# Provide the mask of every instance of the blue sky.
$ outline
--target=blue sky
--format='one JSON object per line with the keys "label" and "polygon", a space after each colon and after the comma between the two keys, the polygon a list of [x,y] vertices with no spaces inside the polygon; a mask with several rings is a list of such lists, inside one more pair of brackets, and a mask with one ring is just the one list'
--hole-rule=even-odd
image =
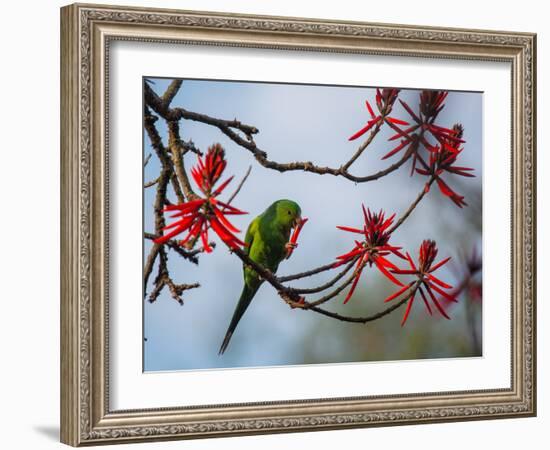
{"label": "blue sky", "polygon": [[[201,256],[199,267],[191,265],[170,251],[169,267],[175,280],[182,283],[201,282],[201,288],[184,293],[185,304],[181,307],[165,291],[154,304],[144,303],[144,370],[175,370],[415,358],[469,356],[466,335],[468,327],[464,301],[452,310],[452,322],[426,316],[421,304],[415,305],[405,328],[399,326],[402,310],[368,326],[342,323],[308,312],[289,309],[268,284],[263,285],[239,325],[226,354],[220,357],[217,352],[242,288],[242,267],[237,258],[220,245],[213,254]],[[298,172],[281,173],[261,167],[246,150],[236,145],[215,128],[197,122],[183,121],[181,127],[182,139],[192,139],[203,152],[212,144],[219,141],[226,149],[228,164],[225,176],[234,174],[236,179],[226,190],[228,197],[248,168],[252,166],[251,175],[233,204],[247,211],[249,215],[235,217],[234,224],[244,232],[249,222],[277,199],[289,198],[298,202],[309,221],[301,234],[299,247],[291,258],[280,265],[279,274],[294,273],[324,264],[353,247],[352,236],[336,229],[336,225],[357,226],[361,224],[361,203],[374,210],[384,209],[388,214],[403,212],[421,190],[425,180],[420,175],[409,177],[409,165],[377,182],[355,184],[343,178]],[[370,119],[364,103],[367,98],[374,106],[374,88],[297,85],[217,81],[185,80],[172,105],[220,118],[237,119],[260,129],[255,142],[276,161],[312,160],[319,165],[339,166],[353,154],[360,142],[346,140]],[[437,122],[445,127],[458,122],[464,125],[466,142],[460,165],[475,167],[476,178],[466,179],[447,175],[445,179],[473,205],[463,212],[433,188],[409,219],[392,237],[392,241],[416,254],[419,243],[426,238],[437,239],[441,257],[456,256],[480,243],[481,210],[475,206],[481,203],[482,176],[482,94],[451,92]],[[394,288],[374,270],[369,270],[362,276],[357,293],[346,306],[339,297],[329,306],[340,313],[365,314],[382,309],[382,301]],[[362,176],[377,171],[397,160],[381,161],[381,157],[393,147],[386,141],[391,131],[383,131],[349,171]],[[144,173],[145,182],[157,178],[160,165],[145,135],[144,156],[154,154]],[[144,192],[144,230],[154,231],[152,210],[154,187]],[[402,90],[399,97],[412,105],[418,105],[418,91]],[[171,80],[154,78],[153,89],[161,95]],[[318,284],[331,274],[323,274],[296,285]],[[407,120],[405,110],[396,104],[394,116]],[[450,282],[456,281],[453,272],[445,269],[441,274]],[[156,123],[166,143],[166,125],[160,120]],[[185,156],[188,169],[196,162],[196,155]],[[151,242],[145,241],[145,257]]]}

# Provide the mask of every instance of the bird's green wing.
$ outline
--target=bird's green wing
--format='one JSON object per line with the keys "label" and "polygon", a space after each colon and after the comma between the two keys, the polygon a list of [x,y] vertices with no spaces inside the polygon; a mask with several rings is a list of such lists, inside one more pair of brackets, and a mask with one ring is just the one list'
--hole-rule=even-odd
{"label": "bird's green wing", "polygon": [[246,254],[249,254],[254,240],[254,238],[257,233],[259,228],[260,216],[258,216],[251,222],[247,230],[245,237],[245,243],[247,244],[244,250]]}

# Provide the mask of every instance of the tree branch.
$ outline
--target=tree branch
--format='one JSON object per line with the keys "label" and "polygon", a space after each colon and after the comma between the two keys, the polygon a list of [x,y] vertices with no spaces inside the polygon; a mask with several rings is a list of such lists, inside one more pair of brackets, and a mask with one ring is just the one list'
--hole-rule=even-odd
{"label": "tree branch", "polygon": [[335,262],[331,262],[331,263],[306,271],[299,273],[290,275],[282,276],[278,278],[280,282],[285,282],[297,279],[299,279],[315,275],[322,272],[333,269]]}
{"label": "tree branch", "polygon": [[423,188],[416,198],[401,217],[399,219],[387,232],[391,234],[403,224],[406,219],[407,219],[429,190],[429,188],[436,179],[433,175]]}
{"label": "tree branch", "polygon": [[[195,256],[205,251],[202,247],[198,249],[190,250],[186,250],[182,248],[179,244],[177,240],[168,240],[164,245],[175,251],[183,257],[188,260],[194,264],[198,264],[198,258]],[[161,236],[161,235],[144,232],[144,237],[147,239],[152,240],[156,239]],[[216,245],[213,241],[208,245],[215,247]]]}
{"label": "tree branch", "polygon": [[371,132],[368,137],[359,147],[355,153],[348,162],[343,165],[342,168],[346,172],[352,164],[359,158],[364,151],[371,143],[380,130],[383,123],[382,121],[379,121]]}
{"label": "tree branch", "polygon": [[162,101],[164,105],[169,106],[173,99],[177,94],[178,93],[181,86],[183,80],[179,79],[174,79],[170,84],[166,90],[162,97]]}
{"label": "tree branch", "polygon": [[[353,266],[357,260],[357,258],[355,258],[341,271],[332,279],[324,284],[314,288],[290,288],[295,292],[299,294],[309,294],[321,292],[331,287],[345,275]],[[278,281],[282,281],[280,277]]]}
{"label": "tree branch", "polygon": [[[165,225],[163,212],[164,206],[168,203],[167,196],[168,182],[174,183],[174,169],[173,162],[163,144],[155,124],[158,119],[150,113],[150,109],[146,106],[144,110],[144,126],[156,154],[161,164],[161,171],[156,183],[156,192],[154,204],[155,230],[156,236],[160,236]],[[158,259],[158,269],[149,298],[150,303],[156,301],[163,288],[167,286],[171,295],[178,303],[183,304],[182,293],[186,290],[198,287],[199,283],[189,284],[175,284],[171,278],[167,266],[167,257],[165,249],[162,245],[154,244],[148,255],[144,268],[143,290],[145,297],[147,293],[147,285],[155,263]],[[192,261],[197,259],[195,255],[178,248],[176,251],[181,255]],[[179,197],[183,197],[178,189],[179,185],[175,183],[174,190]],[[171,100],[177,90],[166,96]],[[171,248],[175,249],[172,244]]]}
{"label": "tree branch", "polygon": [[407,295],[403,299],[387,308],[377,313],[362,317],[355,317],[343,315],[320,308],[316,306],[313,306],[309,309],[318,313],[334,319],[346,322],[366,324],[366,323],[377,320],[389,314],[399,308],[409,300],[415,293],[420,283],[419,281],[410,287]]}
{"label": "tree branch", "polygon": [[169,146],[173,164],[176,175],[179,182],[187,199],[190,200],[197,198],[197,194],[193,191],[186,173],[183,158],[183,154],[186,151],[181,141],[179,131],[179,122],[175,121],[168,122]]}
{"label": "tree branch", "polygon": [[[180,203],[196,198],[185,169],[184,158],[187,151],[202,155],[192,142],[183,142],[180,137],[180,120],[190,120],[216,127],[237,145],[249,151],[261,166],[281,172],[300,170],[321,175],[339,176],[356,183],[362,183],[377,180],[397,170],[413,156],[422,159],[418,153],[419,143],[424,133],[424,128],[415,135],[407,136],[411,141],[401,158],[386,168],[370,175],[357,176],[350,173],[349,169],[375,139],[384,123],[399,133],[404,133],[390,121],[385,119],[391,110],[391,105],[380,112],[384,120],[380,120],[371,131],[366,140],[361,143],[349,160],[339,167],[327,167],[319,166],[310,161],[300,161],[281,163],[269,159],[267,153],[256,145],[254,137],[259,131],[256,127],[242,123],[236,119],[228,120],[216,118],[179,107],[171,108],[170,104],[182,85],[182,80],[174,80],[160,98],[148,84],[144,82],[145,110],[145,126],[162,166],[161,173],[158,179],[145,185],[157,185],[157,195],[155,199],[155,234],[145,233],[145,238],[154,239],[161,234],[165,224],[162,209],[166,200],[166,185],[171,182]],[[420,281],[412,283],[402,299],[380,312],[365,317],[350,317],[326,310],[318,306],[336,297],[351,284],[366,262],[355,268],[350,276],[337,285],[353,268],[358,258],[354,259],[330,280],[316,287],[302,288],[287,286],[282,283],[308,277],[334,268],[334,263],[329,264],[296,274],[279,277],[266,268],[252,260],[243,250],[238,248],[229,250],[240,258],[244,265],[253,269],[262,280],[267,281],[290,306],[312,311],[344,322],[365,323],[384,317],[408,301],[420,285]],[[155,301],[163,287],[167,286],[173,298],[182,303],[181,295],[184,290],[198,287],[198,283],[193,284],[177,285],[170,278],[167,267],[167,255],[165,247],[154,244],[145,265],[145,285],[152,271],[155,260],[159,260],[158,271],[149,301]],[[388,232],[392,233],[404,223],[424,197],[436,177],[432,176],[424,188],[399,219]],[[164,245],[197,265],[197,255],[203,249],[185,250],[173,239]],[[164,148],[155,126],[156,118],[149,112],[149,108],[165,120],[168,127],[168,148]],[[251,172],[250,166],[227,203],[231,203],[243,186]],[[314,301],[306,301],[302,294],[311,294],[323,292],[333,287],[330,292]]]}
{"label": "tree branch", "polygon": [[[393,172],[402,166],[410,157],[412,153],[409,149],[401,159],[387,168],[367,176],[357,176],[350,174],[347,170],[370,144],[379,130],[380,126],[376,127],[371,133],[366,141],[361,144],[350,160],[340,167],[336,168],[318,166],[309,161],[301,161],[286,163],[279,163],[268,159],[267,153],[259,148],[253,140],[253,136],[259,132],[257,128],[243,123],[235,119],[231,120],[225,120],[211,117],[207,115],[185,110],[181,108],[170,109],[166,104],[146,83],[144,87],[146,103],[158,114],[169,123],[183,119],[195,121],[216,127],[238,145],[250,151],[258,162],[264,167],[282,172],[300,170],[322,175],[329,174],[335,176],[340,176],[357,183],[367,182],[376,180]],[[244,138],[233,130],[238,130],[244,134]]]}

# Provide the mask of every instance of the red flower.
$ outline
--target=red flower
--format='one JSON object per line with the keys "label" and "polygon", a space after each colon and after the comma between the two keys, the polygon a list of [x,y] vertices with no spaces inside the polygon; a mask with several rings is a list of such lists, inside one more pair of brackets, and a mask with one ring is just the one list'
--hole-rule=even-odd
{"label": "red flower", "polygon": [[480,282],[471,282],[468,286],[468,294],[472,301],[476,303],[480,303],[482,302],[483,294],[483,290],[482,283]]}
{"label": "red flower", "polygon": [[[417,115],[406,102],[400,99],[401,104],[414,121],[413,125],[404,130],[389,122],[390,127],[397,133],[389,138],[390,141],[400,139],[399,144],[385,155],[382,159],[386,159],[394,155],[404,149],[411,152],[413,157],[411,172],[411,176],[414,172],[418,161],[424,166],[427,166],[419,152],[420,148],[420,143],[428,152],[433,152],[437,147],[432,145],[425,137],[425,133],[428,132],[433,136],[442,147],[449,146],[456,148],[462,143],[465,142],[462,138],[462,132],[459,136],[454,128],[450,129],[438,125],[434,123],[437,117],[445,105],[444,102],[448,95],[448,91],[431,91],[425,90],[420,93],[419,100],[419,112]],[[410,134],[417,130],[421,131],[416,134]]]}
{"label": "red flower", "polygon": [[336,226],[341,230],[362,235],[364,240],[355,242],[355,247],[349,252],[337,257],[338,261],[334,264],[334,268],[353,261],[357,261],[355,268],[355,277],[351,287],[343,303],[347,303],[353,294],[365,265],[368,264],[371,268],[374,263],[379,271],[391,281],[400,286],[404,286],[389,270],[399,269],[386,258],[388,255],[393,254],[403,259],[406,259],[399,251],[401,247],[392,246],[388,244],[391,234],[387,231],[393,222],[395,214],[386,219],[383,210],[376,214],[362,206],[364,218],[364,222],[363,229],[341,226]]}
{"label": "red flower", "polygon": [[302,218],[301,220],[296,227],[295,227],[289,242],[288,242],[286,246],[287,250],[287,254],[286,259],[290,258],[294,250],[298,245],[297,241],[302,228],[309,219],[307,218]]}
{"label": "red flower", "polygon": [[[432,177],[433,176],[441,192],[452,200],[457,206],[462,207],[467,205],[463,197],[452,190],[446,182],[441,177],[444,171],[454,174],[466,177],[476,177],[471,173],[474,169],[455,165],[458,157],[463,150],[457,143],[444,137],[440,145],[430,148],[430,153],[429,164],[423,163],[424,169],[417,168],[416,171],[421,174]],[[456,124],[452,130],[453,136],[459,137],[462,136],[462,125]],[[429,190],[429,183],[425,188]]]}
{"label": "red flower", "polygon": [[246,244],[232,234],[240,231],[230,223],[226,216],[231,215],[245,214],[247,213],[217,199],[234,177],[229,178],[214,189],[215,185],[220,178],[226,166],[224,149],[219,143],[209,147],[204,161],[199,155],[197,164],[192,168],[191,173],[197,185],[206,198],[197,198],[181,204],[165,206],[164,211],[175,211],[171,218],[179,217],[178,220],[164,227],[163,231],[172,230],[153,241],[158,244],[162,244],[180,233],[187,232],[186,236],[178,244],[184,245],[191,240],[200,237],[205,252],[211,252],[212,249],[208,242],[208,231],[210,227],[230,248],[234,249]]}
{"label": "red flower", "polygon": [[[439,142],[443,144],[444,141],[451,141],[457,144],[465,142],[460,137],[456,136],[454,130],[442,127],[434,123],[437,117],[445,105],[444,102],[448,95],[448,91],[433,91],[425,90],[420,93],[419,105],[420,115],[415,114],[408,104],[402,100],[399,101],[405,109],[417,124],[410,129],[420,128],[429,132]],[[425,141],[422,142],[428,147],[431,145]],[[399,134],[392,137],[397,138]]]}
{"label": "red flower", "polygon": [[[411,269],[392,269],[393,273],[399,274],[416,275],[421,283],[417,285],[416,291],[411,296],[407,303],[407,307],[401,323],[402,327],[408,318],[416,293],[419,292],[421,296],[429,314],[433,314],[429,302],[424,290],[426,291],[435,306],[438,310],[446,319],[450,319],[442,306],[436,297],[434,291],[448,301],[457,302],[454,296],[444,291],[453,287],[433,275],[432,273],[447,263],[451,258],[449,257],[433,265],[436,256],[438,252],[435,241],[431,240],[424,240],[419,248],[418,268],[414,263],[408,252],[406,253]],[[415,283],[410,283],[384,300],[388,302],[398,297],[411,287]]]}
{"label": "red flower", "polygon": [[397,98],[399,91],[398,89],[383,89],[381,92],[377,87],[376,92],[376,104],[379,112],[378,116],[374,113],[373,109],[368,101],[366,101],[366,106],[371,117],[371,118],[364,127],[349,137],[349,141],[355,140],[364,134],[376,125],[384,122],[392,124],[408,125],[408,122],[388,116],[391,112],[394,103]]}
{"label": "red flower", "polygon": [[480,276],[482,268],[482,256],[480,248],[474,247],[470,255],[465,258],[459,266],[455,268],[455,279],[462,279],[458,286],[453,290],[451,295],[458,297],[461,293],[465,291],[470,299],[474,302],[481,303],[483,298],[483,292],[482,279]]}

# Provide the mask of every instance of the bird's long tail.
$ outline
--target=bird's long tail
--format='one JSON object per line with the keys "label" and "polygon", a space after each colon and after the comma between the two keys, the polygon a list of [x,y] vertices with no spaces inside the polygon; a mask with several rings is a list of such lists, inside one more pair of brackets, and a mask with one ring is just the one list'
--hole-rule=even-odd
{"label": "bird's long tail", "polygon": [[243,315],[250,304],[259,287],[260,286],[252,287],[246,284],[245,284],[242,291],[239,301],[235,310],[227,331],[221,346],[219,350],[219,355],[223,354],[228,346],[234,331]]}

